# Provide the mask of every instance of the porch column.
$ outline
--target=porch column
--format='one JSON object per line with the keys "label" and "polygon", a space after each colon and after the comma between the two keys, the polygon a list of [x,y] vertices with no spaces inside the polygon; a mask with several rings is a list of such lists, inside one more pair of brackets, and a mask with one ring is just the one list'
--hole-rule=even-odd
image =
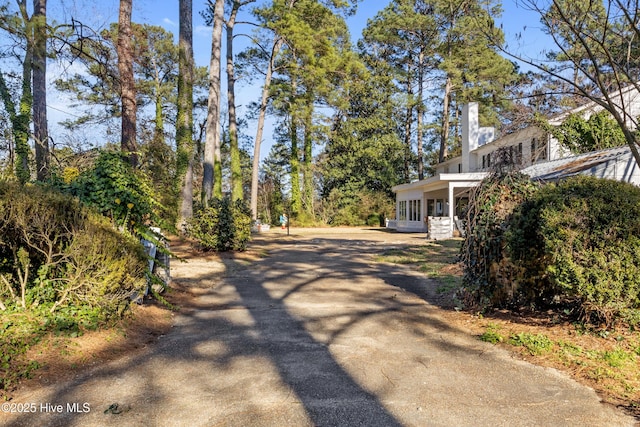
{"label": "porch column", "polygon": [[449,208],[450,228],[451,236],[453,236],[454,226],[455,207],[454,190],[454,184],[450,182],[449,181],[448,188]]}

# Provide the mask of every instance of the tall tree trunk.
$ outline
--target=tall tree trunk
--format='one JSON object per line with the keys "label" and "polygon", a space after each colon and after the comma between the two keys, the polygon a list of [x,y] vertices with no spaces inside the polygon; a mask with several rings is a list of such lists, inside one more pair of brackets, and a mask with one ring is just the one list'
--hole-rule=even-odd
{"label": "tall tree trunk", "polygon": [[411,142],[411,126],[413,111],[413,102],[412,97],[413,93],[412,91],[411,82],[409,78],[409,73],[408,71],[406,84],[407,86],[407,104],[405,122],[404,148],[405,152],[404,159],[404,179],[407,183],[411,179],[410,170],[410,160],[412,151]]}
{"label": "tall tree trunk", "polygon": [[195,152],[193,138],[193,81],[194,69],[193,46],[192,11],[192,0],[179,0],[179,67],[176,135],[177,156],[176,173],[176,183],[180,185],[179,209],[177,221],[178,229],[182,231],[187,220],[193,216],[193,165]]}
{"label": "tall tree trunk", "polygon": [[163,98],[161,92],[160,84],[159,80],[156,80],[155,107],[155,118],[154,123],[155,125],[153,138],[156,143],[163,144],[165,143],[164,126],[163,102]]}
{"label": "tall tree trunk", "polygon": [[214,196],[220,198],[222,194],[222,173],[220,153],[221,137],[220,111],[221,99],[221,57],[222,35],[222,26],[224,19],[224,0],[216,0],[214,8],[212,41],[209,77],[209,86],[208,109],[204,155],[202,197],[204,205],[208,206],[208,201]]}
{"label": "tall tree trunk", "polygon": [[235,80],[233,50],[234,27],[238,10],[241,5],[240,1],[234,1],[230,15],[226,25],[226,54],[227,64],[228,104],[229,126],[230,157],[231,177],[231,194],[232,200],[243,200],[243,182],[239,148],[238,144],[237,123],[235,100]]}
{"label": "tall tree trunk", "polygon": [[283,38],[275,36],[267,70],[265,76],[265,80],[263,85],[257,126],[256,137],[254,145],[254,151],[252,168],[251,195],[250,205],[252,217],[255,221],[258,217],[257,211],[258,199],[259,175],[260,156],[261,144],[262,140],[269,93],[276,58],[284,42]]}
{"label": "tall tree trunk", "polygon": [[301,211],[302,204],[301,201],[300,176],[300,166],[298,140],[298,135],[299,113],[300,109],[297,100],[297,72],[291,72],[291,92],[289,104],[290,132],[291,147],[290,156],[290,180],[291,190],[290,209],[292,216],[297,216]]}
{"label": "tall tree trunk", "polygon": [[33,81],[33,116],[35,147],[36,173],[38,181],[43,181],[47,179],[49,175],[49,143],[46,102],[46,47],[47,39],[46,6],[46,0],[33,0],[34,11],[32,19],[33,23],[33,35],[34,39],[33,56],[33,73],[32,77]]}
{"label": "tall tree trunk", "polygon": [[131,25],[132,5],[132,0],[120,0],[118,36],[117,44],[118,66],[120,80],[122,112],[121,131],[121,148],[123,152],[128,153],[132,166],[136,167],[138,162],[136,135],[136,116],[137,110],[135,84],[133,69],[133,51],[131,43],[133,34]]}
{"label": "tall tree trunk", "polygon": [[313,182],[312,159],[313,129],[313,123],[312,119],[313,113],[312,96],[308,96],[307,101],[308,105],[305,106],[304,130],[303,167],[302,169],[303,179],[302,199],[304,212],[312,219],[314,214],[313,207]]}
{"label": "tall tree trunk", "polygon": [[423,141],[423,127],[424,105],[423,99],[424,93],[424,51],[422,47],[420,50],[418,68],[418,88],[417,111],[417,140],[418,174],[418,179],[423,181],[424,177]]}
{"label": "tall tree trunk", "polygon": [[33,104],[32,85],[33,38],[29,35],[30,19],[28,15],[26,0],[17,0],[21,16],[25,26],[24,30],[27,37],[25,54],[22,71],[22,92],[18,109],[14,104],[3,78],[2,80],[3,94],[2,92],[3,100],[11,117],[13,134],[15,145],[15,170],[16,176],[21,184],[25,184],[31,178],[29,164],[30,147],[28,142],[30,131],[29,127],[30,123]]}
{"label": "tall tree trunk", "polygon": [[439,156],[439,162],[444,162],[448,155],[448,144],[450,128],[450,119],[449,121],[450,113],[450,106],[452,87],[452,82],[450,77],[447,77],[445,87],[443,98],[442,123],[440,147]]}
{"label": "tall tree trunk", "polygon": [[300,213],[301,209],[300,172],[300,168],[298,142],[298,113],[293,102],[292,104],[293,107],[290,112],[290,135],[291,141],[290,166],[291,201],[290,202],[292,216]]}
{"label": "tall tree trunk", "polygon": [[13,131],[15,140],[16,160],[16,175],[20,183],[23,184],[30,180],[31,176],[29,165],[30,148],[28,143],[30,131],[29,127],[30,123],[33,100],[31,87],[32,71],[32,57],[31,44],[28,42],[23,65],[23,70],[22,93],[18,113],[15,117],[13,125]]}
{"label": "tall tree trunk", "polygon": [[[29,101],[30,94],[25,97],[24,89],[30,91],[30,80],[26,80],[31,76],[31,65],[30,61],[23,63],[23,94],[20,106],[20,111],[16,111],[16,106],[12,98],[2,72],[0,72],[0,93],[5,109],[9,114],[12,127],[12,141],[10,143],[10,151],[15,151],[15,162],[11,156],[11,165],[15,167],[15,173],[17,177],[22,184],[29,180],[30,174],[28,163],[29,148],[28,143],[28,132],[30,106]],[[29,58],[29,54],[25,57],[25,61]],[[26,116],[21,112],[26,110]],[[28,105],[29,109],[24,108]]]}

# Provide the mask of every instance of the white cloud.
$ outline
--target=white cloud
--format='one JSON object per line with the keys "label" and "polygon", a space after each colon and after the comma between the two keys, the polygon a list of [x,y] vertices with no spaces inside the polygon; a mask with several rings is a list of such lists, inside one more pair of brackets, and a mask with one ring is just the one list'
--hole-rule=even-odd
{"label": "white cloud", "polygon": [[177,24],[170,19],[168,18],[164,18],[163,21],[164,24],[170,26],[174,27],[178,27],[178,24]]}
{"label": "white cloud", "polygon": [[212,31],[212,27],[203,25],[197,25],[195,29],[194,34],[200,36],[204,36],[211,37]]}

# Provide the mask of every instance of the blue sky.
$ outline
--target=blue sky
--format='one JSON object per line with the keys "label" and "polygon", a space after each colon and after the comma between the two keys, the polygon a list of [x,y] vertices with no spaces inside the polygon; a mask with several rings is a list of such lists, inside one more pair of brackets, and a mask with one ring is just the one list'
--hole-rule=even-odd
{"label": "blue sky", "polygon": [[[178,1],[137,0],[133,0],[133,15],[132,20],[135,22],[162,26],[177,36],[178,30]],[[193,20],[194,34],[194,56],[197,65],[204,66],[209,64],[211,48],[211,29],[205,26],[199,12],[205,8],[206,2],[195,0],[193,6],[194,16]],[[371,18],[388,3],[374,0],[363,0],[359,5],[356,15],[349,18],[348,22],[354,42],[360,37],[362,30],[366,25],[367,19]],[[117,21],[118,15],[118,0],[110,0],[102,3],[99,10],[91,11],[91,16],[95,23],[89,24],[97,26]],[[241,117],[243,113],[243,105],[259,100],[261,83],[257,82],[252,86],[247,86],[239,82],[236,87],[238,102],[238,112]],[[268,117],[261,152],[261,160],[266,157],[272,144],[272,133],[274,122]],[[248,137],[255,138],[255,122],[249,124],[245,131]],[[236,34],[244,31],[252,31],[248,25],[236,25]],[[241,47],[237,45],[234,49],[236,53],[241,52]],[[253,5],[246,7],[245,16],[246,16]],[[238,21],[243,20],[239,16]]]}
{"label": "blue sky", "polygon": [[[170,1],[155,2],[151,0],[134,0],[133,20],[137,22],[160,25],[177,34],[178,30],[178,0]],[[211,33],[210,29],[205,27],[199,12],[205,8],[205,1],[195,1],[193,6],[194,12],[194,54],[198,65],[207,65],[210,57]],[[361,0],[356,15],[347,19],[354,42],[358,39],[368,19],[372,17],[388,3],[383,0]],[[236,33],[243,31],[250,31],[249,27],[245,25],[243,29],[239,24],[236,28]],[[255,4],[245,6],[245,17],[248,12]],[[116,4],[114,19],[117,19],[117,2],[113,2]],[[241,51],[237,47],[235,51]]]}
{"label": "blue sky", "polygon": [[[504,13],[498,24],[503,26],[507,40],[511,40],[511,47],[515,48],[517,43],[519,50],[529,52],[531,56],[537,56],[541,49],[540,44],[543,39],[537,29],[539,25],[539,16],[518,6],[518,0],[506,0],[503,4]],[[176,34],[178,30],[178,1],[134,0],[134,21],[163,26]],[[205,6],[205,1],[195,1],[194,6],[194,53],[197,65],[208,65],[210,57],[211,35],[210,29],[205,27],[199,13]],[[356,14],[348,19],[352,39],[354,43],[359,39],[368,19],[373,17],[390,2],[386,0],[362,0],[358,5]],[[258,100],[260,92],[260,83],[250,87],[243,86],[241,81],[237,86],[239,103],[239,113],[242,114],[242,105]],[[272,134],[273,123],[269,120],[264,135],[265,139],[261,152],[262,160],[267,155],[272,142]],[[255,134],[255,123],[251,123],[246,131],[249,137],[253,138]],[[236,27],[236,34],[242,31],[251,31],[246,25]],[[517,42],[513,38],[515,34],[521,32],[525,35]],[[245,8],[246,14],[253,5]],[[114,1],[115,9],[117,14],[117,1]],[[239,52],[241,48],[236,46],[235,51]]]}
{"label": "blue sky", "polygon": [[[531,56],[536,56],[548,40],[539,31],[539,15],[524,8],[521,0],[505,0],[502,5],[504,10],[502,18],[497,20],[497,24],[503,26],[507,40],[511,40],[511,46],[515,47],[515,34],[523,33],[524,37],[517,42],[521,50],[529,52]],[[178,1],[134,0],[134,12],[133,21],[163,26],[174,33],[178,32]],[[198,65],[207,65],[210,53],[211,34],[210,29],[205,27],[199,12],[205,8],[205,1],[194,1],[194,49]],[[362,29],[366,26],[367,20],[371,18],[388,4],[389,0],[360,0],[355,16],[349,17],[347,21],[349,25],[353,42],[361,36]],[[118,1],[110,0],[113,5],[112,10],[113,16],[112,20],[117,20],[117,11]],[[247,14],[253,4],[244,8]],[[238,26],[235,32],[240,32],[242,27]]]}

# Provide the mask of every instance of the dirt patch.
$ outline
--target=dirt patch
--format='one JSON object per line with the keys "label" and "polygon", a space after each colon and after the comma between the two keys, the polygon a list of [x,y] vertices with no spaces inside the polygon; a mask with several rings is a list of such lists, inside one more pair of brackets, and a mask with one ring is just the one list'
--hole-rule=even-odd
{"label": "dirt patch", "polygon": [[41,367],[33,372],[33,378],[21,381],[18,388],[31,388],[46,385],[71,378],[81,371],[101,365],[125,355],[133,355],[151,345],[171,328],[173,312],[155,302],[150,301],[143,305],[133,307],[131,314],[118,325],[113,328],[95,331],[85,331],[81,336],[75,337],[51,334],[47,335],[36,345],[27,351],[25,356],[27,360],[36,360]]}
{"label": "dirt patch", "polygon": [[[640,385],[637,374],[637,365],[630,359],[630,365],[617,367],[602,360],[602,355],[615,355],[618,350],[625,346],[631,350],[640,351],[640,342],[637,333],[629,330],[607,331],[582,330],[574,323],[552,312],[544,313],[514,313],[506,311],[497,311],[481,315],[462,311],[444,310],[443,317],[447,319],[448,323],[465,330],[479,338],[490,329],[502,338],[495,344],[509,351],[516,357],[534,364],[556,369],[566,373],[578,382],[594,389],[604,402],[620,407],[640,421]],[[512,341],[519,336],[547,337],[554,347],[552,351],[533,354],[527,347],[514,345]]]}

